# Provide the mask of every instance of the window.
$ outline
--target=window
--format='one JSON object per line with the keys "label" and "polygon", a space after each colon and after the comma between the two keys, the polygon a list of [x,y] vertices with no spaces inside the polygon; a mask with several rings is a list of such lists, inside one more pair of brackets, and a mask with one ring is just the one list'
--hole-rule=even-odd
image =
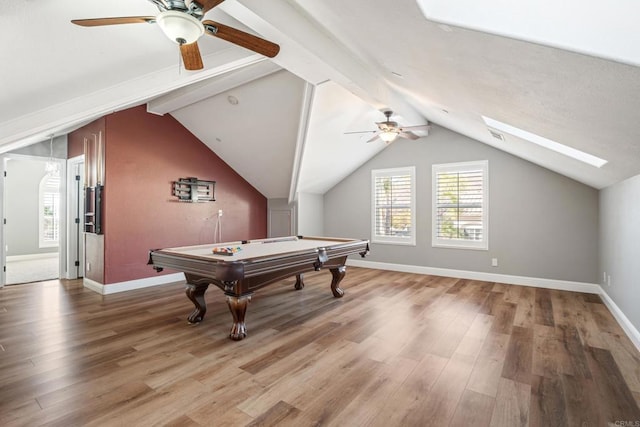
{"label": "window", "polygon": [[59,242],[60,188],[60,177],[52,175],[45,175],[40,184],[39,193],[39,247],[53,247],[58,246]]}
{"label": "window", "polygon": [[372,242],[381,243],[415,245],[415,166],[402,168],[372,170]]}
{"label": "window", "polygon": [[432,233],[432,246],[437,247],[448,247],[474,249],[488,249],[488,161],[482,161],[460,163],[432,165],[433,198]]}

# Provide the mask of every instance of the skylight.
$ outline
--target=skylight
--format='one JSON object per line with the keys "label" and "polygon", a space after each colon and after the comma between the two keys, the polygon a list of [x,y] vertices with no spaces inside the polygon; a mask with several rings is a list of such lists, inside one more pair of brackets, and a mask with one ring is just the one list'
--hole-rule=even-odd
{"label": "skylight", "polygon": [[579,150],[573,148],[543,137],[488,117],[481,116],[488,127],[504,132],[536,144],[543,147],[588,164],[599,168],[608,162],[607,161]]}
{"label": "skylight", "polygon": [[590,1],[578,0],[528,0],[522,1],[478,0],[415,0],[426,18],[435,22],[467,28],[592,55],[635,65],[640,65],[640,34],[637,30],[637,18],[640,13],[640,2],[629,0]]}

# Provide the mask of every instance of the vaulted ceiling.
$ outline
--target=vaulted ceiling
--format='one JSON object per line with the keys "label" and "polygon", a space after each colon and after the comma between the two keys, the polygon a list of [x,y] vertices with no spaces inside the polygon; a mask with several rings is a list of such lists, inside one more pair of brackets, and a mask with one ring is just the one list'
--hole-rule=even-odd
{"label": "vaulted ceiling", "polygon": [[[145,103],[151,113],[173,115],[267,197],[294,197],[297,192],[322,194],[386,146],[380,141],[367,144],[370,134],[345,134],[349,131],[375,129],[375,122],[384,119],[379,110],[391,108],[401,125],[433,124],[445,127],[600,189],[640,173],[640,128],[637,123],[640,100],[640,33],[634,30],[640,6],[626,0],[612,0],[603,6],[570,0],[559,5],[549,0],[518,2],[516,7],[495,0],[451,2],[440,0],[349,0],[226,0],[205,16],[281,44],[281,52],[272,60],[213,37],[200,38],[199,45],[205,62],[203,71],[179,70],[177,45],[166,38],[156,26],[147,24],[84,28],[70,24],[70,19],[118,16],[155,15],[159,10],[146,0],[39,0],[12,0],[0,9],[0,59],[0,153],[65,133],[104,114]],[[481,116],[489,117],[606,160],[604,167],[594,167],[502,131],[504,140],[494,139]],[[428,144],[428,135],[416,141]]]}

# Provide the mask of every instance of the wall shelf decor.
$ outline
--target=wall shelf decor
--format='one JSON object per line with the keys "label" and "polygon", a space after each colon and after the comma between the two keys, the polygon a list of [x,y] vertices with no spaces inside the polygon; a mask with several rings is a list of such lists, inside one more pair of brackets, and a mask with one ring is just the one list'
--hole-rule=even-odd
{"label": "wall shelf decor", "polygon": [[104,187],[101,185],[97,185],[93,187],[85,187],[85,214],[84,231],[88,233],[103,234],[102,229],[102,196]]}
{"label": "wall shelf decor", "polygon": [[194,177],[189,177],[185,178],[180,178],[176,181],[173,182],[173,189],[172,194],[178,198],[178,201],[189,202],[210,202],[215,201],[215,181],[200,180]]}

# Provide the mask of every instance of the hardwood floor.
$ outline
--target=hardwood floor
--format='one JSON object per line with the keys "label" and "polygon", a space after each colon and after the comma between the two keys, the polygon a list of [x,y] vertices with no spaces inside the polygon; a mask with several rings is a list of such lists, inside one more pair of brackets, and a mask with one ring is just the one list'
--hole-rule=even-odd
{"label": "hardwood floor", "polygon": [[212,288],[207,293],[208,313],[201,325],[187,325],[186,318],[192,309],[180,283],[105,296],[84,289],[80,281],[53,281],[8,287],[0,290],[0,426],[214,425],[218,426],[321,425],[344,426],[573,426],[640,425],[640,355],[596,295],[349,267],[343,284],[346,294],[341,300],[331,297],[329,272],[308,273],[303,291],[293,290],[294,278],[258,291],[247,309],[248,338],[237,343],[226,338],[232,320],[220,291]]}

